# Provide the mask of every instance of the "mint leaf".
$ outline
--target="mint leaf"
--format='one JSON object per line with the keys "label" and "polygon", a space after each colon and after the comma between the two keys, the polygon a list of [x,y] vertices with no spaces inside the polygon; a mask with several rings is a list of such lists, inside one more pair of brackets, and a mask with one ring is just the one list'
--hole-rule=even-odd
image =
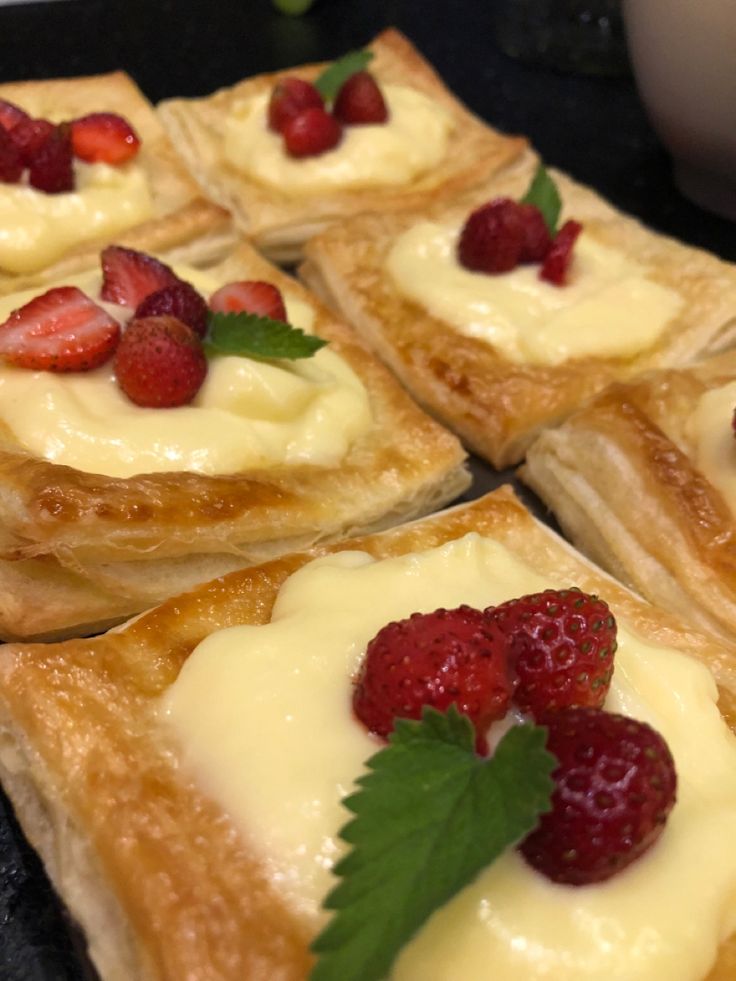
{"label": "mint leaf", "polygon": [[305,334],[302,330],[284,322],[255,314],[242,312],[238,313],[209,313],[208,332],[205,348],[207,354],[225,354],[267,359],[297,359],[310,357],[328,342],[314,335]]}
{"label": "mint leaf", "polygon": [[554,237],[557,230],[557,224],[562,205],[561,199],[555,183],[546,170],[544,166],[540,163],[528,188],[520,203],[535,205],[541,212],[550,233]]}
{"label": "mint leaf", "polygon": [[474,752],[475,735],[471,722],[452,706],[446,715],[425,707],[422,721],[399,720],[387,746],[368,761],[369,772],[358,780],[359,790],[344,800],[345,807],[356,815],[339,833],[353,848],[334,868],[342,880],[329,894],[323,905],[337,912],[311,946],[321,956],[311,975],[311,981],[380,981],[388,975],[396,954],[435,910],[451,898],[506,849],[534,828],[540,814],[548,810],[553,784],[549,775],[557,763],[544,747],[546,730],[531,725],[515,726],[503,737],[491,759],[480,759]]}
{"label": "mint leaf", "polygon": [[319,75],[314,84],[326,102],[331,102],[336,96],[340,88],[349,77],[358,72],[363,70],[374,56],[372,52],[365,50],[357,50],[346,54],[331,64]]}

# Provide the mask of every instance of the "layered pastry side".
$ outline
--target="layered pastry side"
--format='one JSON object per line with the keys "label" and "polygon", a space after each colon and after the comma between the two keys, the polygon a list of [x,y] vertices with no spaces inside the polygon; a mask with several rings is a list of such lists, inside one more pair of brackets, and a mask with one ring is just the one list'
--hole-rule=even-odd
{"label": "layered pastry side", "polygon": [[711,256],[655,234],[607,205],[595,193],[551,171],[561,198],[560,230],[572,223],[581,225],[563,281],[555,282],[540,275],[540,262],[523,259],[513,267],[491,272],[466,267],[458,260],[463,234],[474,211],[503,199],[519,203],[532,184],[536,165],[532,160],[498,175],[461,207],[438,206],[410,216],[362,215],[329,229],[309,242],[300,274],[306,282],[354,325],[422,404],[458,433],[470,448],[499,468],[518,462],[542,428],[556,423],[613,380],[630,378],[654,366],[684,363],[732,344],[736,268]]}
{"label": "layered pastry side", "polygon": [[[222,284],[256,280],[274,284],[282,293],[293,325],[328,342],[312,356],[296,360],[216,354],[209,358],[204,382],[190,403],[171,408],[145,408],[132,402],[115,381],[115,359],[89,371],[60,374],[7,365],[0,369],[0,464],[5,507],[0,521],[0,577],[4,582],[0,619],[5,636],[48,636],[121,618],[203,580],[296,547],[417,516],[456,497],[470,482],[459,442],[421,412],[345,326],[336,322],[296,281],[268,264],[243,244],[231,256],[205,269],[175,267],[207,300]],[[98,299],[100,274],[88,272],[63,280]],[[2,299],[1,317],[25,305],[30,292]],[[130,319],[131,311],[106,302],[102,307],[116,319]]]}
{"label": "layered pastry side", "polygon": [[[0,653],[0,705],[6,733],[0,757],[3,779],[28,836],[41,852],[56,886],[85,930],[91,955],[104,981],[124,976],[156,981],[185,975],[304,981],[314,964],[307,945],[328,917],[320,907],[344,844],[336,835],[349,816],[340,804],[381,744],[357,722],[351,711],[354,674],[369,640],[390,619],[465,603],[480,609],[546,586],[577,586],[606,600],[619,625],[619,650],[606,708],[654,725],[670,746],[678,773],[677,799],[659,838],[643,856],[605,882],[584,886],[555,885],[535,871],[511,848],[433,915],[399,954],[390,978],[530,981],[554,976],[591,981],[725,981],[733,975],[736,863],[727,843],[736,813],[735,721],[736,651],[643,602],[600,572],[529,515],[506,488],[477,502],[367,538],[280,559],[215,581],[143,615],[121,630],[90,640],[34,647],[7,644]],[[75,854],[75,862],[56,862],[57,855]]]}

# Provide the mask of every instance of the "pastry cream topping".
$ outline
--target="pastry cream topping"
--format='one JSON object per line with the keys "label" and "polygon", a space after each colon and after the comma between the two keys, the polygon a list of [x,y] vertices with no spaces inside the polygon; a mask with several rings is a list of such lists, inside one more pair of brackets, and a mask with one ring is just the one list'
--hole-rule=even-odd
{"label": "pastry cream topping", "polygon": [[97,238],[111,237],[150,218],[152,213],[151,195],[146,176],[139,164],[132,162],[124,166],[112,166],[102,163],[87,164],[74,160],[76,190],[57,194],[48,194],[27,185],[0,184],[0,269],[13,274],[29,273],[48,265],[58,259],[72,246]]}
{"label": "pastry cream topping", "polygon": [[[327,466],[339,463],[355,439],[372,425],[367,393],[350,366],[327,345],[309,359],[261,361],[231,355],[211,358],[204,383],[191,405],[165,409],[144,409],[132,403],[116,385],[110,362],[93,372],[62,374],[0,366],[0,417],[21,445],[36,456],[84,471],[124,478],[142,473],[186,470],[207,474],[225,474],[255,468],[304,463]],[[308,304],[287,295],[285,300],[290,323],[310,331],[314,312]],[[208,297],[220,284],[201,271],[177,267],[177,274]],[[35,290],[0,299],[0,321],[39,292]],[[99,296],[100,275],[65,279],[94,298]],[[126,321],[131,311],[103,303],[111,313]]]}
{"label": "pastry cream topping", "polygon": [[226,159],[234,167],[256,181],[287,193],[310,193],[333,189],[356,189],[376,186],[406,184],[436,166],[445,157],[452,121],[449,112],[422,92],[401,86],[386,85],[382,89],[390,113],[388,123],[345,126],[340,144],[334,150],[312,157],[296,159],[288,156],[284,149],[282,136],[268,129],[266,116],[269,94],[262,94],[238,103],[226,123],[223,151]]}
{"label": "pastry cream topping", "polygon": [[[378,744],[351,715],[351,682],[368,641],[386,623],[413,613],[467,603],[479,608],[552,585],[497,542],[472,534],[438,548],[378,562],[362,552],[344,552],[311,562],[282,586],[269,625],[233,627],[213,634],[194,650],[161,706],[201,787],[221,803],[252,841],[258,842],[273,880],[297,912],[318,928],[324,920],[318,906],[334,881],[329,870],[345,848],[336,835],[349,816],[339,805]],[[623,626],[608,708],[651,723],[666,739],[677,763],[679,799],[657,844],[631,867],[606,883],[578,888],[553,884],[527,866],[514,850],[508,852],[432,917],[402,953],[391,975],[394,981],[549,981],[701,981],[712,963],[718,943],[736,927],[736,860],[732,832],[736,818],[736,743],[716,708],[716,686],[705,666],[676,650],[647,644]]]}
{"label": "pastry cream topping", "polygon": [[695,443],[695,462],[698,469],[721,493],[732,511],[736,514],[736,438],[732,426],[732,419],[736,405],[736,382],[732,382],[718,388],[705,392],[700,399],[690,421],[691,435]]}
{"label": "pastry cream topping", "polygon": [[466,270],[456,260],[457,227],[422,221],[398,237],[388,255],[386,266],[399,292],[463,334],[486,341],[511,361],[541,364],[558,364],[568,359],[589,356],[631,357],[653,345],[682,306],[681,296],[647,277],[647,269],[621,252],[598,242],[585,230],[576,242],[568,284],[561,287],[539,280],[539,264],[522,265],[507,273],[493,275]]}

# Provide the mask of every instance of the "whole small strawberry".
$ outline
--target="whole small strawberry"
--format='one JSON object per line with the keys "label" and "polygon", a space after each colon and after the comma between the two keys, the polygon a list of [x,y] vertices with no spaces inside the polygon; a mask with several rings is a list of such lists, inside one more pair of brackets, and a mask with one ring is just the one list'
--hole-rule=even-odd
{"label": "whole small strawberry", "polygon": [[623,716],[589,708],[571,708],[549,714],[542,721],[548,728],[547,748],[560,762],[552,775],[556,785],[552,798],[552,810],[541,817],[539,826],[520,844],[520,850],[529,864],[554,882],[582,885],[604,881],[628,866],[652,846],[661,833],[676,799],[677,780],[673,758],[663,737],[647,724]]}
{"label": "whole small strawberry", "polygon": [[537,719],[549,711],[571,706],[602,707],[609,688],[617,644],[615,619],[606,603],[597,597],[574,589],[550,590],[511,600],[487,610],[487,614],[508,637],[518,679],[514,700],[517,706]]}
{"label": "whole small strawberry", "polygon": [[371,731],[385,738],[392,731],[395,718],[420,719],[423,705],[444,711],[452,704],[469,717],[476,730],[478,751],[486,751],[485,734],[491,722],[504,716],[509,706],[514,686],[514,678],[509,659],[507,638],[482,612],[466,605],[451,610],[440,609],[428,614],[415,613],[407,619],[390,623],[381,629],[369,644],[354,690],[353,705],[356,716]]}
{"label": "whole small strawberry", "polygon": [[7,131],[11,130],[23,119],[28,117],[25,111],[15,104],[6,100],[0,99],[0,127]]}
{"label": "whole small strawberry", "polygon": [[13,128],[9,133],[10,138],[17,149],[24,164],[28,165],[43,144],[53,132],[55,128],[53,124],[47,120],[24,116]]}
{"label": "whole small strawberry", "polygon": [[339,89],[333,107],[333,115],[344,124],[376,124],[386,122],[389,114],[383,95],[373,76],[368,71],[359,71],[350,76]]}
{"label": "whole small strawberry", "polygon": [[342,139],[342,127],[334,117],[322,107],[312,107],[304,110],[294,117],[287,120],[282,129],[285,149],[289,155],[298,158],[318,155],[334,148]]}
{"label": "whole small strawberry", "polygon": [[0,182],[7,183],[17,183],[20,179],[23,169],[23,162],[20,154],[7,131],[0,126]]}
{"label": "whole small strawberry", "polygon": [[162,315],[131,320],[115,352],[114,369],[119,386],[134,403],[142,407],[163,408],[180,406],[190,403],[201,386],[207,371],[207,362],[201,342],[192,329],[174,317]]}
{"label": "whole small strawberry", "polygon": [[28,178],[30,186],[49,194],[61,193],[73,190],[75,185],[71,141],[68,126],[61,125],[53,128],[28,157],[29,172]]}
{"label": "whole small strawberry", "polygon": [[220,288],[210,297],[209,306],[214,313],[236,313],[245,312],[267,317],[274,320],[287,321],[287,313],[281,291],[273,283],[257,280],[248,280],[229,283]]}
{"label": "whole small strawberry", "polygon": [[276,132],[282,132],[286,123],[308,108],[324,108],[324,103],[321,95],[313,84],[305,80],[292,76],[288,76],[277,82],[272,91],[268,107],[268,124],[270,129]]}
{"label": "whole small strawberry", "polygon": [[525,220],[518,203],[508,198],[498,198],[473,211],[463,226],[458,243],[457,253],[460,264],[469,270],[493,274],[511,271],[520,263],[526,240]]}
{"label": "whole small strawberry", "polygon": [[193,330],[200,338],[204,338],[207,328],[207,320],[208,308],[206,302],[193,286],[187,282],[181,281],[152,292],[140,302],[135,311],[134,318],[138,319],[152,316],[169,315],[179,319]]}

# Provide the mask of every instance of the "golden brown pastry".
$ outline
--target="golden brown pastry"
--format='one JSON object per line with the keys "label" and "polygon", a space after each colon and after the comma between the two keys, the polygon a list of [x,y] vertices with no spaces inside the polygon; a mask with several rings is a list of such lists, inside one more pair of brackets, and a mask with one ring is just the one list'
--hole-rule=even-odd
{"label": "golden brown pastry", "polygon": [[[205,270],[209,279],[221,284],[249,278],[270,281],[314,313],[313,329],[351,366],[368,393],[368,427],[356,431],[343,456],[318,466],[303,454],[293,463],[261,465],[231,473],[159,472],[109,477],[48,461],[23,449],[6,423],[0,429],[0,632],[3,637],[57,637],[99,629],[202,581],[292,549],[389,525],[430,511],[460,494],[470,482],[458,440],[422,413],[350,330],[334,319],[299,283],[269,264],[243,242],[234,252]],[[157,410],[165,427],[168,410]]]}
{"label": "golden brown pastry", "polygon": [[[733,497],[729,494],[728,477],[736,466],[736,452],[731,424],[733,408],[726,388],[736,382],[736,354],[726,353],[689,368],[654,371],[637,381],[613,386],[558,428],[545,431],[532,446],[520,474],[554,512],[563,529],[584,552],[652,601],[685,615],[700,626],[732,639],[736,633],[736,522]],[[716,400],[722,390],[726,398],[725,412],[713,418],[703,397]]]}
{"label": "golden brown pastry", "polygon": [[202,99],[169,99],[158,105],[158,112],[175,146],[207,196],[231,211],[240,229],[257,247],[275,261],[294,261],[300,257],[304,241],[334,220],[359,212],[373,210],[390,215],[414,207],[423,207],[436,198],[450,198],[487,179],[490,174],[516,160],[526,149],[526,140],[500,134],[473,115],[452,96],[432,68],[398,31],[390,29],[383,31],[369,46],[375,57],[368,67],[380,83],[404,86],[428,95],[434,104],[449,115],[451,126],[446,151],[439,162],[406,183],[367,184],[349,189],[331,188],[301,192],[262,183],[231,164],[224,155],[224,137],[230,116],[246,100],[270,93],[276,81],[291,74],[312,81],[325,65],[309,65],[254,77]]}
{"label": "golden brown pastry", "polygon": [[[101,637],[49,645],[7,645],[0,650],[0,714],[3,730],[0,758],[3,782],[29,839],[42,856],[53,883],[85,930],[91,955],[104,981],[135,978],[144,981],[177,981],[185,976],[233,981],[304,981],[310,968],[306,921],[288,909],[268,875],[260,848],[196,782],[160,712],[160,699],[173,685],[194,647],[216,630],[230,626],[268,623],[277,593],[287,578],[310,560],[338,550],[359,548],[380,559],[430,549],[473,532],[496,540],[522,562],[553,582],[574,582],[605,597],[621,623],[648,644],[681,648],[710,666],[720,683],[722,711],[732,726],[735,722],[736,650],[727,643],[720,644],[640,600],[593,567],[526,512],[507,487],[478,501],[377,535],[273,560],[260,567],[239,571],[202,586]],[[733,976],[733,938],[721,942],[717,962],[702,975],[702,981],[726,981]]]}
{"label": "golden brown pastry", "polygon": [[[472,210],[492,198],[508,196],[518,201],[528,187],[536,165],[531,157],[495,176],[484,189],[450,208],[441,205],[419,214],[358,216],[326,230],[308,243],[301,276],[354,326],[424,407],[455,431],[472,450],[499,468],[520,461],[530,443],[543,428],[557,423],[612,380],[629,378],[652,367],[681,364],[732,345],[736,300],[736,268],[708,254],[652,232],[618,212],[590,190],[553,171],[563,202],[561,221],[572,218],[582,222],[587,251],[572,261],[570,286],[545,286],[551,307],[534,328],[526,330],[514,309],[504,313],[512,342],[527,347],[510,353],[494,340],[451,325],[444,315],[431,314],[424,302],[399,289],[387,269],[387,260],[400,236],[430,220],[442,228],[459,229]],[[539,345],[555,343],[554,306],[565,301],[565,290],[584,289],[589,261],[598,254],[601,279],[592,298],[583,295],[565,347],[539,355]],[[636,291],[642,288],[664,304],[661,330],[642,347],[638,339],[651,320],[635,323],[643,308]],[[626,293],[624,313],[616,317],[618,299],[610,297],[606,271],[611,261],[621,266],[620,283],[632,276],[638,284]],[[513,302],[523,307],[526,293],[537,281],[536,266],[523,266],[511,273],[525,277]],[[628,327],[632,344],[614,353],[596,354],[597,337],[616,345]],[[502,280],[506,274],[467,273],[481,288],[486,280]],[[419,283],[436,281],[431,271]],[[588,349],[578,354],[583,339]]]}

